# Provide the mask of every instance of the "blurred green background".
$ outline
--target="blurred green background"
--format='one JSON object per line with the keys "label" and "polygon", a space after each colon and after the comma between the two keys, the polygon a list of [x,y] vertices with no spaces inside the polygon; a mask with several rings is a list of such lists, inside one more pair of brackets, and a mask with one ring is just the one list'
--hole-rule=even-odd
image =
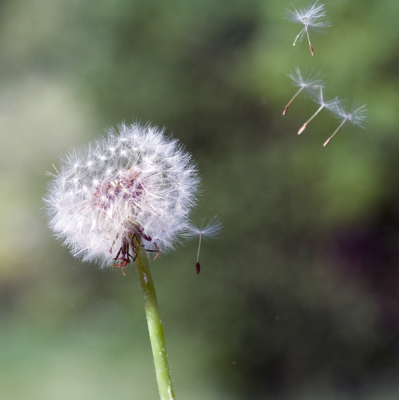
{"label": "blurred green background", "polygon": [[[74,259],[47,230],[42,198],[49,178],[46,173],[70,147],[83,145],[103,134],[106,127],[138,120],[162,126],[182,141],[193,155],[203,179],[203,192],[193,220],[218,214],[225,227],[220,239],[202,247],[200,276],[195,273],[196,242],[190,242],[176,252],[160,257],[152,267],[162,314],[177,399],[195,400],[276,399],[298,400],[345,399],[387,400],[399,398],[399,116],[399,4],[397,0],[325,1],[332,27],[312,41],[316,56],[311,58],[306,42],[291,46],[301,27],[283,19],[286,9],[307,4],[294,1],[247,0],[134,0],[0,0],[0,188],[0,398],[6,400],[67,400],[157,399],[157,390],[141,296],[133,265],[124,278],[119,270],[103,270]],[[324,73],[328,95],[362,99],[368,103],[370,119],[367,129],[342,129],[325,149],[321,146],[339,124],[328,112],[321,112],[300,137],[295,133],[317,108],[308,98],[298,96],[285,117],[280,114],[295,91],[286,75],[296,66]]]}

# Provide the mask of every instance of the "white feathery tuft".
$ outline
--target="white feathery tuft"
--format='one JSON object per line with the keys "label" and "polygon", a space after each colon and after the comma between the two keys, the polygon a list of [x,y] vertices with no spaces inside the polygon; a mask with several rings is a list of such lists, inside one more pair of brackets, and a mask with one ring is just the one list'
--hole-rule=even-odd
{"label": "white feathery tuft", "polygon": [[[120,124],[118,131],[110,129],[107,137],[94,142],[82,150],[71,150],[61,161],[61,167],[56,172],[55,177],[49,184],[48,194],[44,199],[50,220],[49,224],[58,238],[62,239],[65,245],[70,247],[74,256],[80,257],[85,261],[97,261],[101,267],[111,266],[114,260],[119,259],[125,262],[124,266],[134,258],[129,252],[134,251],[130,245],[133,236],[143,241],[146,251],[167,251],[173,248],[179,236],[190,227],[188,217],[190,212],[195,205],[200,179],[191,157],[176,139],[168,138],[164,135],[164,130],[153,126],[136,123],[131,125]],[[118,259],[121,250],[123,257]]]}
{"label": "white feathery tuft", "polygon": [[214,239],[218,237],[223,227],[221,222],[216,215],[206,224],[203,218],[199,227],[192,223],[189,224],[186,229],[182,236],[189,240],[197,239],[200,235],[206,238],[210,239]]}
{"label": "white feathery tuft", "polygon": [[365,103],[361,103],[355,100],[352,106],[348,106],[348,102],[341,102],[338,107],[333,108],[333,112],[337,115],[338,119],[347,121],[358,127],[364,128],[368,118],[367,106]]}
{"label": "white feathery tuft", "polygon": [[300,88],[311,89],[316,87],[320,87],[325,86],[320,72],[316,72],[312,71],[302,73],[299,67],[295,67],[293,71],[287,75],[291,80],[294,86]]}
{"label": "white feathery tuft", "polygon": [[325,100],[324,91],[324,87],[322,86],[318,86],[320,87],[315,87],[313,91],[310,92],[312,100],[316,103],[321,107],[331,111],[334,112],[336,111],[333,111],[340,107],[341,101],[338,97],[336,97],[330,100]]}

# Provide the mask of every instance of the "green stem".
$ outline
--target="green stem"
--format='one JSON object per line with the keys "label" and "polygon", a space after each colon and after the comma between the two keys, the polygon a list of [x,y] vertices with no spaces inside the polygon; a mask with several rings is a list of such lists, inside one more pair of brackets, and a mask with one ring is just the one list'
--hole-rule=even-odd
{"label": "green stem", "polygon": [[163,327],[159,312],[157,299],[152,277],[146,252],[141,245],[136,247],[137,254],[136,263],[137,271],[144,300],[144,304],[153,355],[158,387],[161,400],[174,400],[175,397],[168,365],[166,350]]}

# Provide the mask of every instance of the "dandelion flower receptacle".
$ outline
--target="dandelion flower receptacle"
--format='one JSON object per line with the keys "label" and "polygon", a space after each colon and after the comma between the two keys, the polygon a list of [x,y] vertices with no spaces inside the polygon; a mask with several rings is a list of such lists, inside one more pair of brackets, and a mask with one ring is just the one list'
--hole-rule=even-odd
{"label": "dandelion flower receptacle", "polygon": [[312,44],[311,45],[310,34],[312,31],[320,33],[324,29],[330,26],[330,24],[327,18],[324,4],[322,4],[317,0],[312,4],[307,7],[299,8],[300,9],[293,8],[293,10],[287,10],[287,18],[293,22],[303,25],[303,29],[299,32],[294,41],[293,45],[295,46],[298,40],[302,40],[306,35],[308,42],[310,51],[312,56],[314,56],[314,52]]}
{"label": "dandelion flower receptacle", "polygon": [[189,213],[196,204],[200,179],[191,157],[177,140],[164,136],[164,131],[153,126],[135,123],[131,125],[120,124],[118,131],[108,130],[108,137],[96,141],[83,150],[73,150],[64,158],[49,184],[48,193],[44,200],[50,220],[49,224],[55,233],[71,250],[74,256],[80,257],[85,261],[95,261],[102,267],[119,267],[125,274],[125,269],[131,262],[135,262],[143,295],[159,391],[161,400],[175,399],[168,365],[162,324],[159,313],[157,300],[149,266],[149,254],[158,254],[172,249],[178,240],[190,228]]}

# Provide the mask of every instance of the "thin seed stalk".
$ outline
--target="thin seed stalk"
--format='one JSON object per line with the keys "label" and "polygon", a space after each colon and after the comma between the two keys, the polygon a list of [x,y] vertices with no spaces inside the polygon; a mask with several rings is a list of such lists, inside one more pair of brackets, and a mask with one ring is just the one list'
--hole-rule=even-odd
{"label": "thin seed stalk", "polygon": [[303,28],[300,32],[296,37],[294,41],[293,46],[295,46],[298,39],[301,35],[302,33],[306,28]]}
{"label": "thin seed stalk", "polygon": [[290,105],[293,101],[298,95],[305,87],[306,86],[302,86],[295,94],[287,104],[283,112],[283,117],[286,114],[288,109]]}
{"label": "thin seed stalk", "polygon": [[312,56],[314,56],[314,53],[312,45],[310,41],[310,38],[309,33],[307,28],[306,31],[306,32],[308,40],[309,46],[311,53]]}
{"label": "thin seed stalk", "polygon": [[298,133],[298,135],[302,133],[306,128],[308,123],[310,123],[317,115],[325,106],[324,102],[319,108],[311,117],[299,130]]}
{"label": "thin seed stalk", "polygon": [[161,400],[175,400],[174,392],[168,364],[166,350],[163,327],[160,316],[156,294],[146,252],[142,246],[136,246],[137,256],[135,263],[144,300],[144,304],[153,356],[158,387]]}
{"label": "thin seed stalk", "polygon": [[338,127],[333,133],[326,141],[323,145],[325,147],[335,135],[346,121],[347,119],[346,117],[340,124]]}

